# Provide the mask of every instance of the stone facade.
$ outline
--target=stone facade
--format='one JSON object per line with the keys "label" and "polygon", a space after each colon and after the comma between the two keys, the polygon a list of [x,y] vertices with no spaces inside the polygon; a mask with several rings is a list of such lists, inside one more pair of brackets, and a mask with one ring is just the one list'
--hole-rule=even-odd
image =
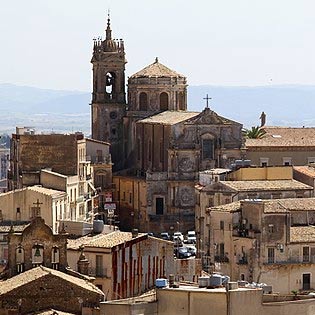
{"label": "stone facade", "polygon": [[[98,80],[109,72],[115,83],[115,77],[122,79],[125,65],[125,53],[121,42],[112,41],[109,20],[105,40],[96,43],[92,59],[93,67],[92,138],[109,141],[112,147],[114,170],[118,172],[113,175],[123,177],[126,182],[134,181],[136,187],[137,177],[145,181],[146,191],[141,198],[134,196],[134,191],[128,196],[130,204],[120,208],[125,202],[125,197],[116,186],[115,192],[117,207],[117,213],[124,223],[121,227],[125,229],[135,226],[141,230],[152,231],[157,233],[171,229],[179,222],[183,231],[194,229],[194,185],[197,180],[199,171],[215,167],[228,167],[237,159],[241,159],[242,133],[241,124],[220,116],[207,106],[201,113],[187,111],[187,78],[163,65],[158,60],[128,78],[128,106],[123,99],[124,90],[121,83],[112,86],[112,94],[102,93],[107,87]],[[116,122],[120,123],[123,119],[123,134],[117,129]],[[144,199],[141,207],[132,201],[136,199]],[[146,213],[140,213],[140,208],[146,204]],[[94,93],[101,90],[99,96]],[[110,67],[116,67],[114,72]]]}
{"label": "stone facade", "polygon": [[82,309],[88,314],[98,314],[94,312],[99,306],[101,300],[103,300],[103,293],[95,287],[92,283],[88,283],[86,280],[77,278],[56,270],[40,266],[27,271],[5,281],[1,282],[0,289],[0,314],[4,315],[15,314],[32,314],[47,311],[47,314],[53,314],[53,310],[48,313],[49,309],[57,309],[56,314],[82,314]]}
{"label": "stone facade", "polygon": [[67,238],[65,234],[53,234],[51,228],[45,224],[43,219],[40,217],[36,217],[32,221],[23,231],[22,233],[8,233],[8,264],[6,268],[5,275],[11,277],[40,265],[56,270],[65,271],[67,266],[67,253],[66,248]]}

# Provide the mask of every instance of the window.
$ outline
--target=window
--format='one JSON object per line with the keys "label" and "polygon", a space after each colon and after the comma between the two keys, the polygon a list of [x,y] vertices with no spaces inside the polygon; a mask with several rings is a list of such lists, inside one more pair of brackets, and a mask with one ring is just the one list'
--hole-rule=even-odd
{"label": "window", "polygon": [[269,164],[269,158],[260,158],[260,166],[265,167],[267,167]]}
{"label": "window", "polygon": [[209,207],[213,207],[214,205],[214,199],[213,198],[209,198]]}
{"label": "window", "polygon": [[132,193],[129,193],[129,202],[131,205],[132,201]]}
{"label": "window", "polygon": [[101,277],[104,276],[103,263],[103,256],[101,255],[96,255],[96,267],[95,274],[97,277]]}
{"label": "window", "polygon": [[292,165],[292,158],[290,157],[283,157],[283,164],[284,166],[288,166]]}
{"label": "window", "polygon": [[148,103],[148,98],[146,93],[145,92],[141,92],[139,96],[139,107],[140,111],[147,111]]}
{"label": "window", "polygon": [[274,233],[274,225],[273,224],[269,224],[268,227],[268,232],[270,233]]}
{"label": "window", "polygon": [[185,110],[185,97],[183,92],[179,92],[178,95],[178,104],[179,110]]}
{"label": "window", "polygon": [[315,162],[315,157],[308,157],[308,164],[314,164]]}
{"label": "window", "polygon": [[164,198],[160,197],[157,197],[156,200],[156,214],[159,215],[163,215],[164,209]]}
{"label": "window", "polygon": [[221,220],[220,223],[220,230],[224,230],[224,221]]}
{"label": "window", "polygon": [[59,268],[59,256],[60,258],[59,252],[59,248],[57,246],[53,246],[52,251],[52,259],[51,257],[52,261],[51,260],[52,264],[52,269],[58,270]]}
{"label": "window", "polygon": [[275,249],[273,247],[269,247],[268,250],[268,263],[274,263],[275,261]]}
{"label": "window", "polygon": [[203,139],[202,142],[202,158],[205,159],[213,159],[214,157],[214,144],[213,140],[209,139]]}
{"label": "window", "polygon": [[168,110],[169,102],[168,98],[168,94],[166,92],[162,92],[160,95],[160,110]]}
{"label": "window", "polygon": [[303,247],[303,262],[310,262],[310,251],[308,246],[304,246],[306,247]]}

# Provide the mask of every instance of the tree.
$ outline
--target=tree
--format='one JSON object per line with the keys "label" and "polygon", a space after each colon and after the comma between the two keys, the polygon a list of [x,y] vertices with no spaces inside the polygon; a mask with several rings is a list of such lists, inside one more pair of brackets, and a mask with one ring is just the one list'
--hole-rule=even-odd
{"label": "tree", "polygon": [[250,128],[252,129],[244,129],[243,131],[243,135],[245,138],[252,139],[260,139],[264,137],[266,133],[266,131],[262,128],[258,126],[254,126]]}

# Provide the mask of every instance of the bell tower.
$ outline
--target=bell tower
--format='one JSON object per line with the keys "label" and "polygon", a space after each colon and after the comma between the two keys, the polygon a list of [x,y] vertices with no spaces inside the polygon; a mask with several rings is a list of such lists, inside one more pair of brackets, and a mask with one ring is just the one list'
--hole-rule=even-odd
{"label": "bell tower", "polygon": [[111,143],[111,152],[114,170],[119,170],[123,165],[123,159],[124,155],[123,148],[123,120],[126,110],[125,87],[125,67],[126,61],[125,57],[124,44],[122,39],[118,40],[112,39],[112,31],[110,25],[110,17],[108,14],[107,27],[105,33],[106,37],[103,41],[102,38],[94,39],[93,55],[91,61],[93,68],[93,88],[91,108],[92,126],[92,138],[98,140]]}

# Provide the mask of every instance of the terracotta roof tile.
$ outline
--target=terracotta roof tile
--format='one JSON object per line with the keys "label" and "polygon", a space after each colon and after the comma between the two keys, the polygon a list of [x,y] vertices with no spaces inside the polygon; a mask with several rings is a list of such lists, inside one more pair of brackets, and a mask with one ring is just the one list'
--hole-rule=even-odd
{"label": "terracotta roof tile", "polygon": [[315,211],[315,198],[286,198],[288,199],[283,199],[253,200],[246,200],[241,202],[256,203],[258,202],[264,205],[264,212],[267,213],[283,212],[284,213],[290,211]]}
{"label": "terracotta roof tile", "polygon": [[294,166],[293,168],[294,170],[306,175],[310,177],[315,178],[315,168],[310,166]]}
{"label": "terracotta roof tile", "polygon": [[211,211],[228,212],[233,212],[237,211],[241,209],[241,202],[239,201],[235,201],[237,202],[234,202],[223,205],[211,207],[207,208]]}
{"label": "terracotta roof tile", "polygon": [[184,76],[170,69],[157,61],[155,61],[155,62],[147,66],[141,70],[131,76],[130,78],[149,77],[170,77],[185,78]]}
{"label": "terracotta roof tile", "polygon": [[264,137],[260,139],[246,139],[245,147],[247,148],[260,146],[259,147],[306,147],[312,146],[311,147],[315,146],[315,128],[302,128],[280,127],[266,127],[262,128],[267,132]]}
{"label": "terracotta roof tile", "polygon": [[104,293],[101,291],[94,285],[90,282],[86,280],[81,279],[56,270],[41,266],[38,267],[34,268],[17,275],[4,281],[0,282],[0,295],[5,294],[28,283],[30,283],[49,274],[51,274],[64,280],[80,287],[86,290],[92,291],[101,295]]}
{"label": "terracotta roof tile", "polygon": [[[68,242],[67,248],[70,249],[77,249],[81,246],[90,247],[107,248],[111,248],[135,238],[132,237],[132,233],[130,232],[115,231],[108,234],[100,234],[92,236],[86,236],[73,240],[69,239]],[[138,237],[143,237],[141,236],[146,235],[146,233],[140,233],[139,232]]]}
{"label": "terracotta roof tile", "polygon": [[221,181],[221,183],[228,187],[237,191],[265,191],[286,190],[306,190],[313,189],[312,187],[298,181],[294,180],[256,180],[252,181]]}
{"label": "terracotta roof tile", "polygon": [[315,226],[298,226],[296,227],[290,227],[290,242],[293,243],[311,243],[315,242]]}
{"label": "terracotta roof tile", "polygon": [[156,124],[169,125],[173,125],[187,120],[200,114],[199,112],[178,111],[165,111],[163,112],[144,119],[143,119],[137,122],[139,123]]}

